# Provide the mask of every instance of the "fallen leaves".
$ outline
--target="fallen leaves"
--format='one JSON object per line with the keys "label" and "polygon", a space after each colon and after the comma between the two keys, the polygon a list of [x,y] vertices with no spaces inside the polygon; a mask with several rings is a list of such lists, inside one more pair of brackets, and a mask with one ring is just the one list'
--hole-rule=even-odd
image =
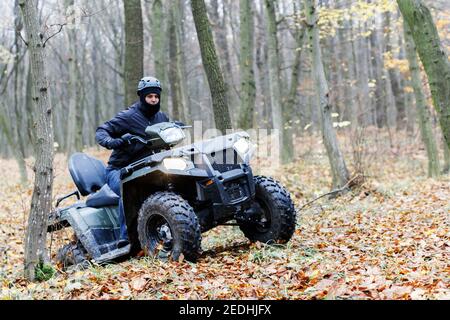
{"label": "fallen leaves", "polygon": [[[373,175],[360,188],[334,200],[324,198],[304,208],[298,215],[298,226],[291,241],[287,245],[271,246],[259,243],[250,244],[237,227],[218,227],[204,234],[202,245],[204,252],[196,264],[189,263],[181,256],[177,261],[163,262],[139,254],[136,258],[116,264],[101,266],[94,265],[87,270],[61,273],[46,283],[31,284],[20,277],[23,260],[23,240],[31,186],[21,187],[13,184],[14,175],[2,181],[0,196],[0,298],[7,299],[29,298],[34,299],[450,299],[450,267],[448,263],[450,254],[450,205],[449,176],[433,180],[413,174],[416,164],[393,156],[388,152],[381,152],[383,158],[373,161],[368,169]],[[328,162],[322,149],[313,149],[316,144],[312,138],[305,137],[299,145],[311,144],[311,152],[292,164],[277,170],[270,168],[271,173],[290,190],[297,207],[329,190]],[[74,188],[66,171],[66,163],[58,154],[56,166],[55,194],[69,193]],[[53,238],[52,255],[59,245],[72,236],[68,228]],[[6,174],[14,173],[14,161],[0,160],[7,167]],[[94,155],[106,161],[106,152]],[[265,173],[262,167],[254,170]],[[410,155],[417,151],[411,147]]]}
{"label": "fallen leaves", "polygon": [[133,290],[139,292],[143,291],[148,283],[148,277],[146,276],[140,276],[131,280],[131,284],[130,285]]}

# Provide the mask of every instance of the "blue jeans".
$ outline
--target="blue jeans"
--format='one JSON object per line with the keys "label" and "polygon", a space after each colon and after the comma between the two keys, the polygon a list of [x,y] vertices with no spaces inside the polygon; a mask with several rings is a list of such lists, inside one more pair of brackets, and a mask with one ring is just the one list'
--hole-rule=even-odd
{"label": "blue jeans", "polygon": [[106,168],[106,181],[109,186],[116,194],[120,196],[119,203],[119,212],[120,234],[120,240],[128,240],[127,230],[125,217],[124,212],[123,204],[120,187],[121,183],[120,174],[120,169],[116,169]]}

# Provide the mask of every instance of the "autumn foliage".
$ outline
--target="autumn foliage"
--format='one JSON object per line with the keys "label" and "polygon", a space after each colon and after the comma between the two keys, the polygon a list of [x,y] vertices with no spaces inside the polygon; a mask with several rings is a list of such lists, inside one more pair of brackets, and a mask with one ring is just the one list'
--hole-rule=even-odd
{"label": "autumn foliage", "polygon": [[[30,298],[37,299],[450,299],[448,254],[449,248],[450,179],[448,175],[437,179],[426,179],[426,155],[417,137],[406,137],[401,134],[389,146],[386,132],[371,132],[362,147],[364,151],[365,179],[363,184],[337,199],[322,198],[304,207],[298,214],[298,225],[292,240],[285,246],[270,246],[258,243],[250,244],[236,227],[219,227],[203,235],[203,252],[197,264],[181,261],[163,261],[140,257],[105,266],[93,265],[86,270],[69,270],[65,273],[56,266],[57,272],[48,282],[30,283],[22,278],[24,231],[32,189],[31,184],[25,187],[19,185],[16,165],[13,160],[0,160],[3,170],[0,185],[0,299]],[[282,182],[291,193],[298,209],[318,195],[329,191],[330,179],[326,156],[320,142],[320,136],[298,137],[295,144],[300,146],[295,163],[276,169],[270,168],[261,159],[254,162],[255,172],[272,175]],[[55,164],[55,195],[67,193],[75,189],[68,174],[65,158],[58,153]],[[48,244],[53,259],[58,247],[72,236],[66,229],[48,238]],[[350,139],[342,137],[347,158],[351,159],[352,149]],[[106,161],[108,153],[90,149],[89,153]]]}

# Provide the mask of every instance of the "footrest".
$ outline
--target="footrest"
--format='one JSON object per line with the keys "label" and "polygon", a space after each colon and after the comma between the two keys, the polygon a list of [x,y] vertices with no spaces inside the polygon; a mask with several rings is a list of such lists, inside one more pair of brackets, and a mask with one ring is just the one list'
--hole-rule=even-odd
{"label": "footrest", "polygon": [[104,254],[93,260],[94,262],[98,263],[102,263],[113,260],[114,259],[121,256],[128,254],[130,251],[130,249],[131,247],[129,243],[128,245],[121,248],[116,249],[108,252]]}

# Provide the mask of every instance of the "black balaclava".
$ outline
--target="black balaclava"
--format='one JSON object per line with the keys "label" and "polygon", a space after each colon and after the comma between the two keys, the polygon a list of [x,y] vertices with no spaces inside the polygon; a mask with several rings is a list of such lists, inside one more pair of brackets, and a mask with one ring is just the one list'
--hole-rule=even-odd
{"label": "black balaclava", "polygon": [[[140,109],[147,118],[150,118],[154,116],[160,109],[161,93],[161,89],[157,87],[149,87],[141,90],[139,95],[140,97],[141,104],[140,105]],[[153,93],[158,95],[159,97],[159,101],[156,105],[152,105],[148,104],[145,100],[145,98],[149,93]]]}

